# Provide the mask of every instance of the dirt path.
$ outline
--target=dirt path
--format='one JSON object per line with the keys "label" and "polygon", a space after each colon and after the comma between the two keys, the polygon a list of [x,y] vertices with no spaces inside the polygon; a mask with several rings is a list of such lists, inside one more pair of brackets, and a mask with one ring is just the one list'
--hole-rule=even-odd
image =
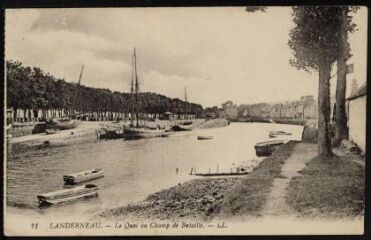
{"label": "dirt path", "polygon": [[262,211],[262,216],[273,216],[294,215],[294,213],[287,204],[285,198],[289,181],[295,176],[301,175],[298,172],[304,168],[306,163],[316,156],[317,150],[317,145],[310,143],[298,143],[295,147],[292,154],[286,161],[282,168],[280,177],[275,179],[266,203]]}

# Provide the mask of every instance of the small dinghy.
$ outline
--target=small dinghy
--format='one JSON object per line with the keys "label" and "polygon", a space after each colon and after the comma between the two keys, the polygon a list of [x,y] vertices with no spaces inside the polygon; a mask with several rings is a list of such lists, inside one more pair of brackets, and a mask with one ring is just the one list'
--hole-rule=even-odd
{"label": "small dinghy", "polygon": [[268,156],[272,154],[273,152],[273,151],[277,150],[279,146],[285,143],[285,140],[277,140],[273,141],[270,141],[258,143],[255,145],[256,155],[259,156]]}
{"label": "small dinghy", "polygon": [[37,195],[37,198],[39,202],[39,206],[45,206],[62,203],[82,198],[94,196],[97,196],[98,194],[99,187],[93,184],[88,184],[86,185],[72,188],[59,190],[57,191],[41,194]]}
{"label": "small dinghy", "polygon": [[269,136],[271,138],[273,138],[277,136],[286,136],[291,135],[293,134],[288,132],[282,131],[270,131]]}
{"label": "small dinghy", "polygon": [[[190,175],[200,176],[205,177],[224,176],[235,176],[246,175],[250,173],[253,169],[251,167],[245,168],[247,167],[237,167],[233,172],[232,167],[230,172],[219,172],[217,169],[217,172],[212,172],[211,173],[210,168],[208,173],[196,173],[194,168],[191,169],[191,171]],[[193,172],[194,170],[194,174]]]}
{"label": "small dinghy", "polygon": [[73,184],[82,182],[94,179],[99,178],[104,176],[104,170],[102,169],[92,169],[86,171],[72,174],[64,175],[63,178],[65,182],[65,184]]}
{"label": "small dinghy", "polygon": [[46,129],[45,132],[47,134],[54,134],[58,132],[60,130],[54,129]]}
{"label": "small dinghy", "polygon": [[222,172],[218,173],[196,173],[193,175],[198,176],[208,177],[219,176],[233,176],[246,175],[250,172],[236,172],[232,173],[226,172]]}
{"label": "small dinghy", "polygon": [[200,140],[209,140],[213,139],[213,136],[198,136],[197,139]]}

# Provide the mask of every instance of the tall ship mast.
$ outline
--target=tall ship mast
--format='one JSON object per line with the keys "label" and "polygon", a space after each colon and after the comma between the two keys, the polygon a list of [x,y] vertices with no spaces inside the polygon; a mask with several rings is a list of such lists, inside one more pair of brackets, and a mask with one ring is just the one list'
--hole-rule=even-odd
{"label": "tall ship mast", "polygon": [[133,126],[134,126],[134,112],[135,108],[134,97],[135,93],[134,92],[134,53],[132,56],[132,71],[131,82],[131,86],[130,103],[130,125]]}
{"label": "tall ship mast", "polygon": [[75,104],[77,96],[79,85],[80,87],[83,72],[84,68],[84,65],[83,65],[80,73],[77,85],[75,89],[75,92],[72,105],[71,108],[71,112],[74,111],[75,111]]}
{"label": "tall ship mast", "polygon": [[138,79],[137,68],[136,53],[135,46],[134,48],[134,60],[135,82],[135,103],[136,123],[136,127],[139,127],[139,121],[138,108],[139,104],[138,100],[139,86]]}
{"label": "tall ship mast", "polygon": [[[130,127],[125,127],[124,132],[125,138],[142,138],[161,137],[166,136],[165,129],[159,129],[141,126],[139,126],[139,96],[138,98],[139,90],[139,81],[137,69],[137,59],[136,50],[134,46],[134,51],[132,57],[132,68],[131,91],[131,122]],[[134,127],[134,111],[135,113],[136,120],[136,124]]]}
{"label": "tall ship mast", "polygon": [[55,133],[56,130],[64,130],[76,128],[78,124],[78,120],[73,120],[71,115],[75,115],[75,105],[78,93],[78,89],[81,83],[84,67],[84,65],[83,65],[80,72],[77,85],[76,84],[75,90],[74,97],[71,105],[68,110],[71,114],[67,117],[57,118],[46,119],[46,133],[48,134]]}

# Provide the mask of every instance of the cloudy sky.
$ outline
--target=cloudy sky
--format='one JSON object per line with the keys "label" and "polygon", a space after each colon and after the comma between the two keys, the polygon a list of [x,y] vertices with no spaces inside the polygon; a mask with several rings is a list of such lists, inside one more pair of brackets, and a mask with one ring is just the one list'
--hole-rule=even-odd
{"label": "cloudy sky", "polygon": [[[141,83],[141,91],[157,92],[172,97],[184,98],[184,87],[187,87],[189,101],[199,103],[205,106],[219,105],[227,100],[239,103],[273,102],[297,99],[301,96],[310,94],[317,95],[318,81],[317,72],[312,74],[297,70],[288,64],[292,54],[287,44],[289,29],[293,26],[291,20],[291,9],[286,7],[271,7],[264,13],[246,13],[243,8],[132,8],[84,9],[14,9],[6,11],[6,26],[5,51],[6,59],[18,60],[29,66],[37,66],[55,76],[76,82],[82,65],[85,65],[82,85],[128,92],[130,88],[131,68],[131,56],[134,45],[137,50],[139,79]],[[350,40],[353,56],[350,62],[355,64],[355,73],[348,75],[349,86],[352,79],[356,78],[359,85],[366,80],[366,66],[367,10],[363,7],[354,17],[359,30],[351,36]],[[332,82],[333,90],[336,83]]]}

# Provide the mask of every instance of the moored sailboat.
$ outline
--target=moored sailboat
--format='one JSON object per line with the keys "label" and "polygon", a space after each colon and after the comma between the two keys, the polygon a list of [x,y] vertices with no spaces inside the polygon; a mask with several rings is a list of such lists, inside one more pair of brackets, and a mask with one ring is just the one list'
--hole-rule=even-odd
{"label": "moored sailboat", "polygon": [[[161,129],[159,128],[155,129],[145,126],[145,118],[141,127],[139,124],[139,106],[138,99],[139,87],[137,69],[136,56],[136,52],[134,47],[134,52],[132,58],[132,68],[131,91],[131,115],[130,119],[131,121],[130,126],[124,128],[124,138],[128,139],[145,138],[162,137],[166,137],[167,133],[165,129]],[[136,119],[136,124],[134,127],[134,114]]]}

